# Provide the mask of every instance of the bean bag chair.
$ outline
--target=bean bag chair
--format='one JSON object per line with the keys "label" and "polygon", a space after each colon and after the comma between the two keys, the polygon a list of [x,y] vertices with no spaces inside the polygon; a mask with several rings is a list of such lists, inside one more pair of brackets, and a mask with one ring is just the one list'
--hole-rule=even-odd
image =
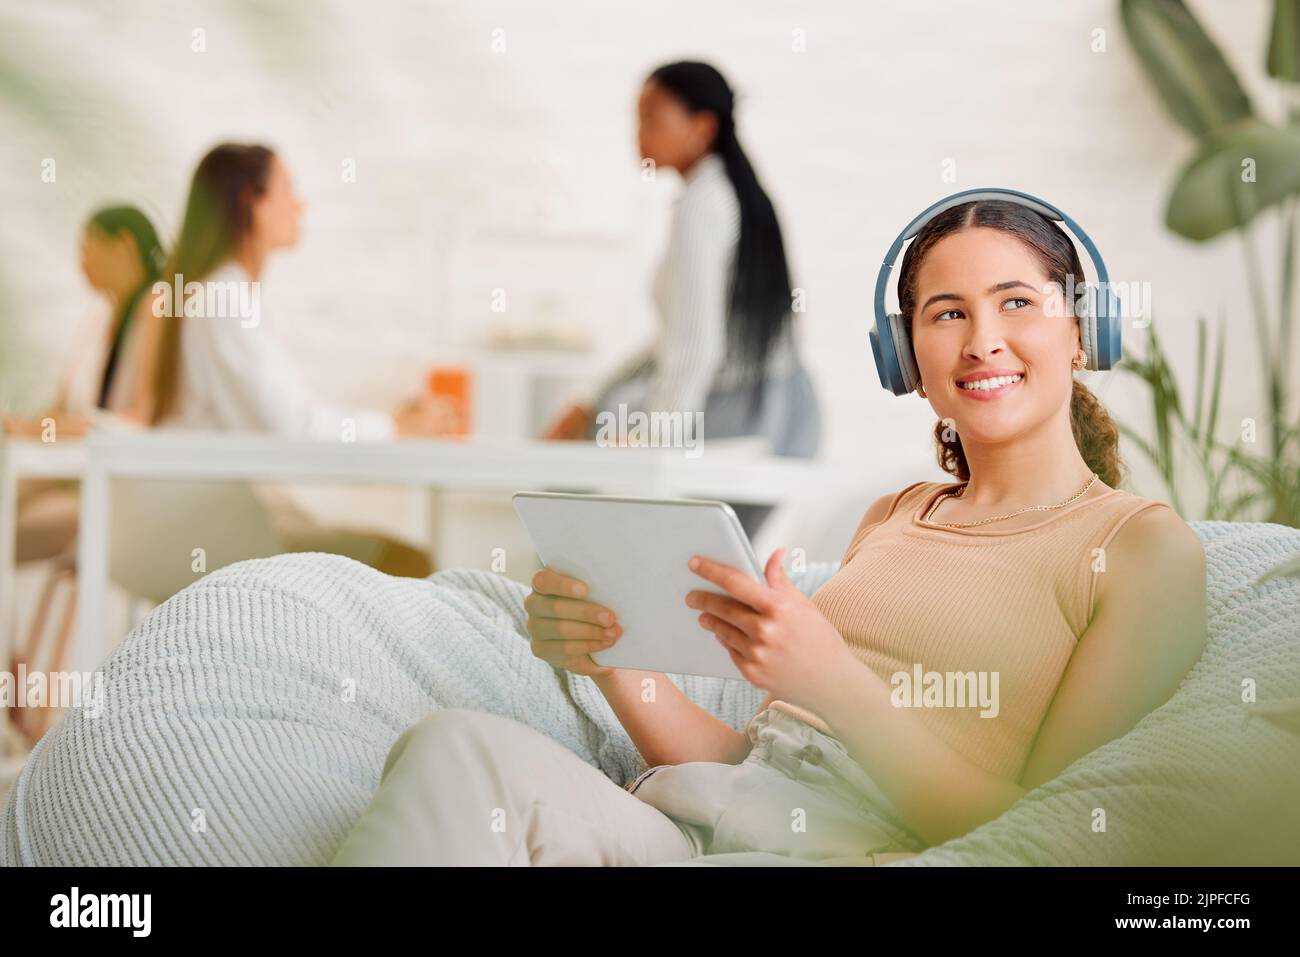
{"label": "bean bag chair", "polygon": [[[591,679],[551,668],[529,652],[521,602],[528,588],[501,575],[474,569],[449,569],[424,580],[393,578],[339,556],[299,553],[239,563],[213,572],[169,599],[127,636],[102,667],[102,699],[73,710],[36,745],[10,793],[0,823],[0,865],[318,865],[328,863],[378,786],[387,750],[405,729],[436,708],[474,708],[514,718],[553,737],[622,786],[646,767]],[[1263,572],[1300,551],[1300,530],[1262,523],[1195,522],[1208,555],[1207,651],[1172,697],[1125,735],[1083,757],[993,821],[947,843],[886,862],[893,866],[1018,864],[1133,865],[1207,863],[1300,863],[1300,834],[1294,807],[1300,769],[1300,578],[1279,576],[1258,584]],[[744,682],[670,674],[689,698],[739,731],[766,695]],[[697,858],[688,865],[807,864],[760,853]],[[834,563],[811,565],[794,580],[809,595],[837,569]],[[1243,678],[1255,679],[1259,702],[1242,701]],[[1096,829],[1097,809],[1105,810],[1105,830]]]}

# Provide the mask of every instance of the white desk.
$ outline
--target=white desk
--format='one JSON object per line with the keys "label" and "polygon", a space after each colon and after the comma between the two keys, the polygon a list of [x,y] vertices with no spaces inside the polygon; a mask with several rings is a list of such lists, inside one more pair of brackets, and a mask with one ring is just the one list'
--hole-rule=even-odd
{"label": "white desk", "polygon": [[[691,459],[680,449],[598,447],[595,443],[486,440],[408,440],[389,443],[329,443],[285,440],[265,435],[157,430],[138,433],[92,432],[86,441],[78,548],[78,590],[77,623],[71,668],[84,671],[94,670],[107,648],[102,612],[108,577],[111,480],[117,477],[189,480],[287,481],[304,480],[404,483],[439,489],[523,490],[528,489],[579,489],[608,494],[718,498],[734,502],[777,504],[790,498],[842,493],[859,473],[813,461],[779,457],[729,454],[723,442],[703,442],[700,456]],[[447,554],[444,544],[434,537],[435,554]],[[446,528],[433,511],[435,531]]]}
{"label": "white desk", "polygon": [[0,650],[7,668],[16,635],[15,580],[16,515],[17,487],[19,479],[67,479],[80,480],[86,469],[87,453],[85,442],[75,438],[67,438],[48,443],[29,439],[17,439],[0,434],[0,618]]}
{"label": "white desk", "polygon": [[[67,438],[48,443],[29,439],[16,439],[0,433],[0,663],[0,668],[9,669],[17,640],[18,626],[16,602],[16,523],[17,487],[19,479],[80,479],[84,473],[87,457],[85,443],[78,439]],[[0,709],[0,734],[8,721],[8,709]]]}

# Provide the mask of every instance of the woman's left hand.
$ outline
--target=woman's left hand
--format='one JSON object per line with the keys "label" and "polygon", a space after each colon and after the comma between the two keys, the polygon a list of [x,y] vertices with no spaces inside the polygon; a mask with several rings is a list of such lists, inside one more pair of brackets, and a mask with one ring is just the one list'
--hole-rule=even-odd
{"label": "woman's left hand", "polygon": [[837,630],[811,601],[790,582],[781,565],[782,548],[771,554],[765,569],[766,585],[754,581],[736,568],[697,555],[690,561],[696,574],[721,588],[726,594],[694,590],[686,595],[686,605],[701,610],[700,625],[713,633],[726,648],[741,674],[753,685],[769,692],[774,697],[815,710],[819,692],[825,688],[827,676],[848,662],[857,662]]}

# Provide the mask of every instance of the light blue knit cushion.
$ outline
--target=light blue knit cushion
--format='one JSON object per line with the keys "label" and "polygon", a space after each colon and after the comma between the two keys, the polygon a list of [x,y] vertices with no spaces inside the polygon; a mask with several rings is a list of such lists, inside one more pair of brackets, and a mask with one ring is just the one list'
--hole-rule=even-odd
{"label": "light blue knit cushion", "polygon": [[[296,554],[238,564],[213,573],[170,599],[133,631],[104,665],[105,707],[98,719],[74,711],[37,746],[10,795],[0,825],[0,864],[320,864],[328,861],[374,793],[388,748],[403,730],[437,707],[472,708],[510,716],[551,736],[623,785],[646,765],[590,679],[553,669],[532,655],[523,628],[523,584],[483,571],[454,568],[421,581],[388,577],[337,555]],[[1272,722],[1247,718],[1240,692],[1242,676],[1256,677],[1261,701],[1300,696],[1300,581],[1282,578],[1256,590],[1250,585],[1263,570],[1300,549],[1300,531],[1264,524],[1191,523],[1207,546],[1210,646],[1175,697],[1122,738],[1087,756],[995,821],[904,863],[1177,863],[1192,835],[1209,831],[1230,854],[1250,846],[1233,828],[1257,822],[1300,767],[1300,741]],[[734,728],[743,729],[765,694],[743,682],[673,675],[687,695]],[[834,563],[810,565],[795,581],[809,595],[836,570]],[[1090,829],[1096,807],[1107,809],[1107,832]]]}

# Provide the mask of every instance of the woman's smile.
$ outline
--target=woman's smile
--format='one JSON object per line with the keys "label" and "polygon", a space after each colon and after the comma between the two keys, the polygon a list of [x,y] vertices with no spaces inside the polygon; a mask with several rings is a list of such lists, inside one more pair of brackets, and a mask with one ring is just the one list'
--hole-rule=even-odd
{"label": "woman's smile", "polygon": [[1024,379],[1024,373],[1011,374],[987,377],[964,381],[958,381],[958,391],[965,397],[978,401],[986,402],[996,400],[1017,389]]}

